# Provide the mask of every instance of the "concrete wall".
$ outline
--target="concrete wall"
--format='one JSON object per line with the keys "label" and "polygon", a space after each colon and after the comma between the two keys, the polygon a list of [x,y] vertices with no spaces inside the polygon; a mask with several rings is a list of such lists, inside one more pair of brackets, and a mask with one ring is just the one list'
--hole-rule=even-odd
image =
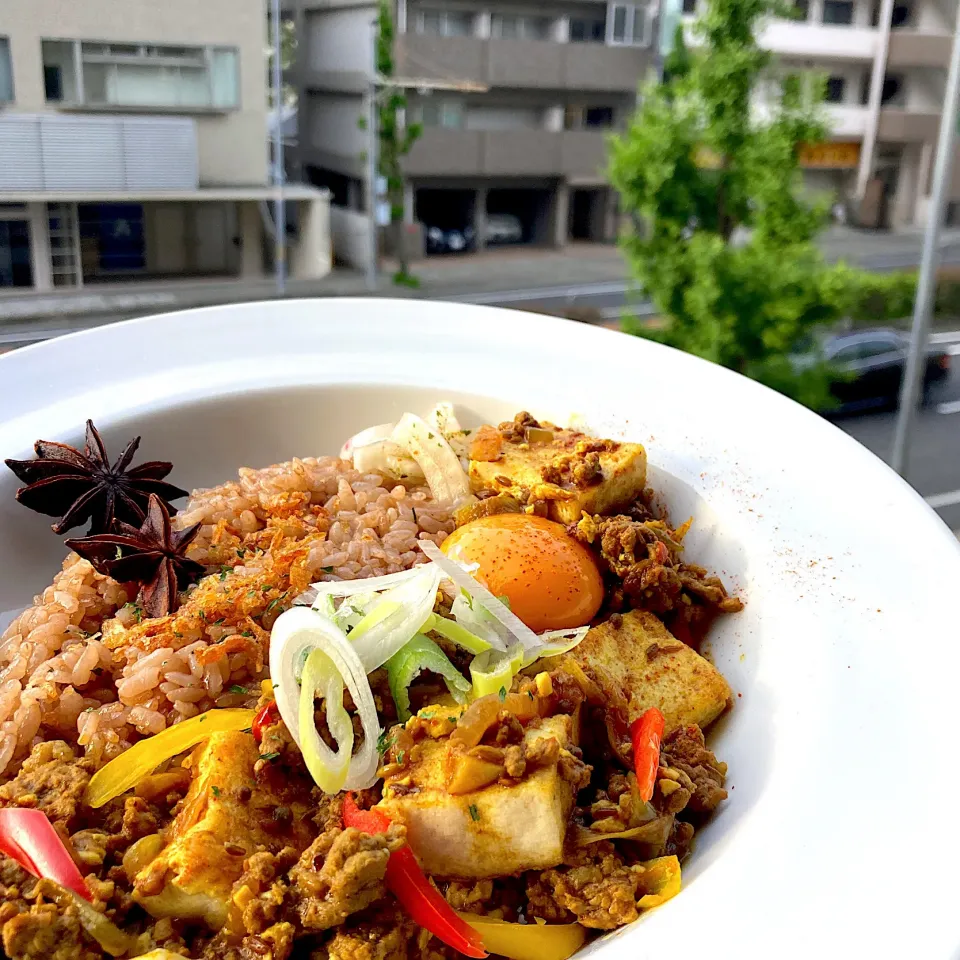
{"label": "concrete wall", "polygon": [[348,9],[305,11],[305,36],[300,41],[306,52],[306,66],[308,70],[327,71],[362,71],[369,74],[372,62],[372,42],[371,21],[373,17],[373,6],[358,6]]}
{"label": "concrete wall", "polygon": [[311,93],[306,96],[304,106],[306,115],[301,126],[301,136],[310,146],[343,156],[354,157],[366,149],[367,133],[359,128],[358,123],[363,114],[363,101],[361,97],[328,93]]}
{"label": "concrete wall", "polygon": [[50,109],[44,97],[41,39],[61,39],[191,45],[212,44],[239,48],[239,108],[222,115],[196,113],[201,183],[205,185],[262,184],[267,180],[266,127],[266,74],[263,55],[266,43],[266,18],[263,0],[119,0],[97,0],[96,4],[77,0],[2,0],[0,7],[0,33],[10,38],[16,101],[5,109],[37,113]]}

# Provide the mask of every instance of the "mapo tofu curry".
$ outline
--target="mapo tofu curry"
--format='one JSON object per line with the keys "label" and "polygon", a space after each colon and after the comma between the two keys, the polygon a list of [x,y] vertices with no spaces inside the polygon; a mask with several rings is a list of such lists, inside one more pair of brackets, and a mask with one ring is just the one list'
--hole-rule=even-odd
{"label": "mapo tofu curry", "polygon": [[41,439],[31,459],[6,461],[23,484],[16,495],[23,505],[53,518],[70,551],[50,586],[5,629],[0,645],[0,940],[10,960],[114,957],[207,960],[395,960],[497,955],[522,960],[565,960],[595,935],[630,923],[676,894],[697,829],[725,799],[726,767],[705,744],[704,732],[731,704],[731,688],[697,647],[713,617],[741,609],[718,578],[686,558],[683,540],[691,521],[676,526],[653,506],[643,446],[591,437],[519,414],[510,422],[464,430],[445,402],[424,418],[412,414],[354,435],[337,457],[294,459],[191,494],[179,513],[171,504],[188,493],[166,480],[171,463],[134,463],[138,437],[113,462],[91,421],[83,450]]}

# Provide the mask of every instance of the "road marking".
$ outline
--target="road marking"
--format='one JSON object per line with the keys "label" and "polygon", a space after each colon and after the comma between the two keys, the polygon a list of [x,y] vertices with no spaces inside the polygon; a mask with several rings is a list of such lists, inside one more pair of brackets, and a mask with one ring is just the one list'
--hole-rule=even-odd
{"label": "road marking", "polygon": [[628,286],[626,282],[602,282],[586,283],[574,286],[556,286],[530,289],[504,290],[442,297],[450,302],[464,302],[478,304],[488,304],[517,302],[546,299],[573,299],[584,296],[626,293]]}
{"label": "road marking", "polygon": [[960,401],[953,401],[951,402],[946,402],[938,404],[935,411],[940,414],[951,414],[960,413]]}
{"label": "road marking", "polygon": [[960,342],[960,330],[956,330],[931,334],[929,338],[930,343],[935,344],[950,344]]}
{"label": "road marking", "polygon": [[925,498],[926,502],[934,509],[939,509],[943,507],[950,506],[960,503],[960,490],[955,490],[951,492],[947,492],[931,496]]}

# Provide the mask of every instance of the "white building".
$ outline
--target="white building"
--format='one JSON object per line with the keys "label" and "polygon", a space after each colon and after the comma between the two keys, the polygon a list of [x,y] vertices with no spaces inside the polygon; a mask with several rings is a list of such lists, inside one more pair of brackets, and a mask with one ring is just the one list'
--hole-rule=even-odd
{"label": "white building", "polygon": [[[271,261],[267,128],[266,15],[261,0],[5,0],[0,5],[0,289],[47,291],[121,282],[215,277],[262,278]],[[318,278],[330,270],[327,194],[315,188],[296,186],[289,190],[291,220],[289,271],[293,278]]]}
{"label": "white building", "polygon": [[[801,20],[778,20],[767,25],[760,37],[761,43],[776,54],[782,71],[815,71],[827,77],[827,115],[832,127],[832,143],[805,151],[801,158],[807,183],[817,190],[829,192],[841,201],[860,196],[869,180],[878,179],[885,195],[888,226],[921,225],[925,220],[958,0],[794,0]],[[948,219],[957,223],[960,197],[960,164],[955,166]],[[691,16],[696,11],[696,0],[684,0],[684,12]]]}

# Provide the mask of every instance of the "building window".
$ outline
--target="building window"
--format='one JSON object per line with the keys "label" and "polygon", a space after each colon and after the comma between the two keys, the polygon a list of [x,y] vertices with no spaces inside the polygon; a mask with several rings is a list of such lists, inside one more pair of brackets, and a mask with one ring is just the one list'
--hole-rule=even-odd
{"label": "building window", "polygon": [[697,0],[682,0],[682,10],[683,14],[691,15],[696,13]]}
{"label": "building window", "polygon": [[28,221],[19,219],[0,220],[0,288],[9,287],[33,287],[33,275]]}
{"label": "building window", "polygon": [[416,32],[421,34],[450,37],[472,35],[474,18],[472,14],[459,11],[423,9],[418,12],[416,22]]}
{"label": "building window", "polygon": [[146,267],[146,249],[143,205],[128,203],[105,203],[101,204],[77,204],[82,268],[85,278],[107,277],[144,271]]}
{"label": "building window", "polygon": [[824,0],[822,21],[824,24],[847,25],[852,24],[854,6],[852,0]]}
{"label": "building window", "polygon": [[845,78],[841,76],[829,76],[826,81],[825,100],[828,103],[838,104],[843,102],[845,89]]}
{"label": "building window", "polygon": [[570,19],[569,30],[569,38],[571,42],[604,42],[606,37],[606,23],[604,19],[575,17]]}
{"label": "building window", "polygon": [[461,129],[464,125],[464,107],[461,101],[455,100],[430,98],[420,103],[418,120],[426,127],[438,127],[450,129]]}
{"label": "building window", "polygon": [[544,40],[548,38],[549,28],[549,21],[546,17],[524,16],[509,14],[493,14],[491,20],[491,36],[495,38],[512,38],[532,40]]}
{"label": "building window", "polygon": [[598,106],[594,107],[587,107],[584,112],[583,123],[585,127],[597,127],[608,128],[613,126],[614,122],[614,111],[612,107],[606,106]]}
{"label": "building window", "polygon": [[652,40],[653,28],[653,13],[646,5],[628,4],[612,4],[612,20],[609,40],[613,44],[622,45],[649,46]]}
{"label": "building window", "polygon": [[12,66],[9,41],[7,37],[0,36],[0,103],[13,101],[13,83]]}
{"label": "building window", "polygon": [[43,40],[42,47],[44,89],[47,101],[72,105],[134,108],[201,109],[235,109],[239,103],[238,51],[234,48],[142,45],[121,43],[99,43],[64,40]]}
{"label": "building window", "polygon": [[888,74],[884,76],[880,99],[882,106],[903,106],[903,101],[904,79],[902,75]]}

